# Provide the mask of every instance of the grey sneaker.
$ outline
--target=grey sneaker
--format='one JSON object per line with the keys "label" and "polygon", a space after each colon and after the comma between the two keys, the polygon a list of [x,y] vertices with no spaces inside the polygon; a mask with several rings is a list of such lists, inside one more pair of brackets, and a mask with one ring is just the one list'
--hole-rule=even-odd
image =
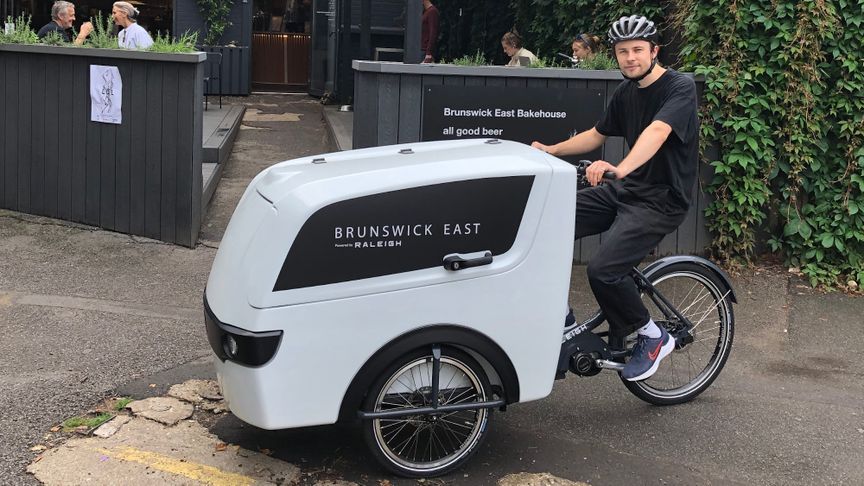
{"label": "grey sneaker", "polygon": [[621,376],[628,381],[639,381],[647,379],[657,371],[661,360],[671,353],[675,347],[675,339],[669,335],[666,330],[661,327],[661,336],[658,338],[649,338],[638,334],[637,340],[630,358],[621,372]]}

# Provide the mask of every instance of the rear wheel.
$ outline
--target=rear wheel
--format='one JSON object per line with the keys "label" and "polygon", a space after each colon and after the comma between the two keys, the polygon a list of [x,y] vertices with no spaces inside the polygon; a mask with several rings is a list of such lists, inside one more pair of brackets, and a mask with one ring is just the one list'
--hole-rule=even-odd
{"label": "rear wheel", "polygon": [[[366,420],[363,424],[363,435],[374,457],[389,471],[404,477],[432,477],[441,475],[456,469],[472,455],[485,437],[491,409],[469,409],[442,413]],[[431,346],[404,355],[385,370],[370,390],[362,409],[374,412],[417,409],[432,406],[433,358]],[[438,405],[467,404],[486,401],[491,397],[491,387],[482,366],[465,353],[453,348],[441,347]]]}
{"label": "rear wheel", "polygon": [[[655,374],[646,380],[636,382],[624,381],[625,386],[639,398],[655,405],[669,405],[681,403],[691,400],[707,389],[720,373],[731,351],[734,329],[734,318],[730,293],[714,273],[697,264],[682,262],[669,265],[648,277],[652,284],[694,327],[688,332],[682,330],[683,325],[674,319],[668,319],[647,295],[642,298],[653,320],[679,339],[679,346],[661,362]],[[691,337],[693,341],[680,348],[680,342],[690,341]]]}

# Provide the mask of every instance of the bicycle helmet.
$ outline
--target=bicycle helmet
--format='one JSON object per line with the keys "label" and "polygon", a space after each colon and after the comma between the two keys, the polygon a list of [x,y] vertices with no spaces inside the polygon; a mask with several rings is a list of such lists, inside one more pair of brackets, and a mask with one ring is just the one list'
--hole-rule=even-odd
{"label": "bicycle helmet", "polygon": [[[612,24],[608,32],[608,40],[613,47],[620,42],[634,40],[644,40],[650,43],[652,48],[657,45],[658,34],[654,23],[643,16],[636,15],[632,15],[628,17],[622,17]],[[651,64],[645,73],[636,77],[628,77],[622,70],[622,75],[627,79],[634,82],[639,82],[651,73],[656,65],[657,61],[656,56],[653,56]]]}
{"label": "bicycle helmet", "polygon": [[608,32],[609,41],[613,46],[619,42],[631,40],[644,40],[648,41],[653,45],[657,45],[657,31],[654,23],[643,16],[637,15],[632,15],[628,17],[621,17],[618,21],[614,22]]}

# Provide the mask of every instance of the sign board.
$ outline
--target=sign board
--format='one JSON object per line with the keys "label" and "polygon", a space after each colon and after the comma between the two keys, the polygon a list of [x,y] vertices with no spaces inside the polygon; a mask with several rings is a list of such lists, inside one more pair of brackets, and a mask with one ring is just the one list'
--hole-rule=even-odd
{"label": "sign board", "polygon": [[122,124],[122,81],[118,67],[111,66],[90,65],[91,121],[105,123]]}
{"label": "sign board", "polygon": [[[460,139],[465,138],[497,138],[516,141],[528,144],[535,140],[545,144],[553,144],[564,140],[577,133],[592,128],[602,116],[605,105],[602,90],[579,88],[537,88],[441,86],[428,86],[423,88],[423,107],[421,133],[421,141]],[[571,162],[582,158],[594,160],[600,157],[600,149],[590,153],[568,158]]]}

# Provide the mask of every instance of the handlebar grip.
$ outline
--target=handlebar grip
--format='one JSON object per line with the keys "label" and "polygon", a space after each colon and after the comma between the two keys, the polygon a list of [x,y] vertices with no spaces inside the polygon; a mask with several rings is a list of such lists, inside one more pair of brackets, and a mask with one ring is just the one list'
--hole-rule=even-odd
{"label": "handlebar grip", "polygon": [[[588,166],[590,166],[593,162],[589,160],[583,160],[585,159],[577,161],[577,170],[583,177]],[[603,176],[603,179],[610,180],[617,180],[615,173],[610,171],[606,171]]]}

